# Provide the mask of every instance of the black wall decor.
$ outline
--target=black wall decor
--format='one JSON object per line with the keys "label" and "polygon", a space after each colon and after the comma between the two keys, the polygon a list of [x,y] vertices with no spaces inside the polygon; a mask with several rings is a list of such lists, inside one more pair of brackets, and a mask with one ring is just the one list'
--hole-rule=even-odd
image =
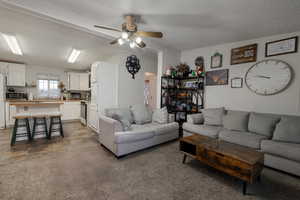
{"label": "black wall decor", "polygon": [[128,71],[132,76],[133,79],[135,79],[135,74],[139,71],[141,67],[139,61],[139,59],[134,55],[130,55],[132,56],[128,56],[126,62],[126,67]]}

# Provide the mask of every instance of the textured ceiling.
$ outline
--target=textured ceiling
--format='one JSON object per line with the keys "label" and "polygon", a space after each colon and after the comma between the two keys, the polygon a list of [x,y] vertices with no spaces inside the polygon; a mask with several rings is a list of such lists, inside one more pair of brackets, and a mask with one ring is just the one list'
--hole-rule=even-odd
{"label": "textured ceiling", "polygon": [[[16,35],[22,49],[24,55],[20,56],[12,54],[3,38],[0,35],[0,60],[15,61],[37,66],[76,69],[85,69],[90,66],[93,62],[106,59],[109,57],[121,52],[128,51],[128,47],[111,46],[108,39],[89,32],[87,30],[83,31],[76,27],[76,28],[56,21],[46,20],[40,17],[2,7],[0,3],[0,33],[6,33]],[[67,59],[73,47],[82,50],[77,62],[73,64],[68,63]],[[142,53],[154,53],[147,50],[143,50]]]}
{"label": "textured ceiling", "polygon": [[[264,36],[283,33],[292,32],[300,30],[300,0],[185,0],[165,0],[161,1],[139,0],[91,0],[87,1],[77,0],[53,0],[49,1],[33,0],[5,0],[5,2],[19,6],[41,14],[79,26],[94,31],[101,31],[92,27],[95,24],[117,27],[123,22],[121,15],[128,13],[140,14],[142,17],[139,28],[144,30],[155,31],[162,31],[166,36],[161,40],[147,40],[148,43],[157,44],[162,47],[172,47],[179,50],[189,49],[229,42],[251,39]],[[112,32],[107,31],[100,33],[110,36],[118,36]]]}

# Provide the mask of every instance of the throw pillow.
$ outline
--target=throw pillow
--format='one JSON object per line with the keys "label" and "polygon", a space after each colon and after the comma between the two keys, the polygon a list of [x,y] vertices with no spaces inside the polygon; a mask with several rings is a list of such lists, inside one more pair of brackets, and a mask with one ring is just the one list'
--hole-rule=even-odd
{"label": "throw pillow", "polygon": [[247,131],[248,129],[248,125],[249,113],[247,112],[242,111],[238,111],[228,110],[226,115],[223,116],[223,124],[224,128],[225,128],[229,130],[243,131]]}
{"label": "throw pillow", "polygon": [[278,116],[273,115],[269,114],[251,113],[249,118],[248,129],[250,132],[265,136],[266,136],[269,138],[271,138],[276,125],[280,119],[280,117]]}
{"label": "throw pillow", "polygon": [[166,107],[162,107],[164,108],[154,110],[152,117],[152,121],[155,122],[162,124],[164,124],[168,123],[168,112]]}
{"label": "throw pillow", "polygon": [[202,111],[204,118],[204,124],[207,125],[222,126],[222,121],[224,113],[224,107],[220,107],[222,108],[214,108],[206,109],[202,110]]}
{"label": "throw pillow", "polygon": [[300,117],[282,117],[280,121],[276,126],[276,128],[274,132],[273,139],[274,140],[285,142],[298,143],[300,143]]}
{"label": "throw pillow", "polygon": [[187,115],[187,122],[193,124],[203,124],[204,122],[204,118],[202,113],[196,113],[198,114],[193,114]]}
{"label": "throw pillow", "polygon": [[113,114],[111,118],[112,118],[118,121],[122,124],[123,130],[124,131],[129,131],[131,128],[131,123],[127,120],[129,119],[124,118],[121,116],[117,114]]}
{"label": "throw pillow", "polygon": [[126,119],[132,124],[134,122],[131,110],[128,108],[108,108],[110,109],[105,109],[105,115],[108,117],[112,118],[112,115],[116,114],[120,116],[122,117],[120,118]]}
{"label": "throw pillow", "polygon": [[132,115],[133,113],[134,122],[137,124],[141,124],[150,123],[152,120],[152,113],[148,107],[145,105],[141,104],[139,105],[134,105],[131,107]]}

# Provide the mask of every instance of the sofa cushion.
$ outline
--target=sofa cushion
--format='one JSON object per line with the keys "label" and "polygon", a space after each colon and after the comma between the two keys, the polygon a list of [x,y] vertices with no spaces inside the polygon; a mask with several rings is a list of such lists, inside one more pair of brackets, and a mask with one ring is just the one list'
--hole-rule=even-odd
{"label": "sofa cushion", "polygon": [[248,130],[248,126],[249,114],[248,112],[240,111],[238,111],[228,110],[226,115],[223,116],[223,124],[224,128],[228,129],[229,130],[243,131],[247,131]]}
{"label": "sofa cushion", "polygon": [[112,117],[110,117],[118,121],[122,124],[122,129],[123,131],[127,131],[131,129],[131,125],[130,121],[126,118],[125,118],[122,116],[118,114],[112,114]]}
{"label": "sofa cushion", "polygon": [[105,116],[112,118],[113,115],[115,114],[119,116],[124,119],[126,119],[131,123],[135,122],[134,121],[132,113],[129,108],[107,108],[109,109],[105,109]]}
{"label": "sofa cushion", "polygon": [[279,142],[271,140],[263,140],[261,144],[261,149],[266,153],[278,156],[292,160],[300,162],[300,144],[294,144],[282,142]]}
{"label": "sofa cushion", "polygon": [[218,126],[200,125],[187,123],[185,123],[184,122],[183,127],[184,130],[189,132],[198,134],[214,138],[218,138],[218,135],[222,127]]}
{"label": "sofa cushion", "polygon": [[152,116],[152,122],[155,122],[163,124],[168,123],[168,112],[166,107],[164,107],[160,109],[155,109]]}
{"label": "sofa cushion", "polygon": [[198,113],[196,114],[191,114],[187,115],[187,122],[193,124],[203,124],[204,122],[204,118],[202,113]]}
{"label": "sofa cushion", "polygon": [[115,135],[115,143],[120,144],[124,143],[128,143],[135,142],[147,139],[154,137],[155,132],[153,131],[155,130],[146,129],[144,130],[135,130],[120,132],[116,132]]}
{"label": "sofa cushion", "polygon": [[300,117],[282,117],[280,121],[276,126],[273,136],[273,140],[275,140],[284,142],[299,143],[300,145]]}
{"label": "sofa cushion", "polygon": [[257,134],[265,136],[269,138],[271,138],[276,125],[280,119],[280,117],[278,116],[273,115],[269,114],[253,113],[251,113],[249,117],[249,119],[248,128],[249,132],[257,133]]}
{"label": "sofa cushion", "polygon": [[204,124],[207,125],[212,125],[221,126],[223,124],[222,121],[224,113],[224,107],[220,107],[222,108],[214,108],[206,109],[202,110],[202,111],[204,118]]}
{"label": "sofa cushion", "polygon": [[265,136],[260,135],[247,132],[234,131],[226,130],[222,130],[219,134],[219,138],[222,140],[232,143],[237,144],[244,146],[250,147],[256,149],[260,149],[260,144],[262,140],[267,139],[267,137]]}
{"label": "sofa cushion", "polygon": [[173,133],[178,135],[179,134],[178,130],[179,132],[179,127],[177,122],[173,122],[173,123],[162,124],[158,124],[155,128],[155,135],[159,135],[168,134],[173,132]]}
{"label": "sofa cushion", "polygon": [[135,105],[131,106],[131,110],[133,115],[134,122],[137,124],[141,124],[150,123],[152,120],[152,114],[150,110],[147,106],[142,104],[137,104],[139,105]]}

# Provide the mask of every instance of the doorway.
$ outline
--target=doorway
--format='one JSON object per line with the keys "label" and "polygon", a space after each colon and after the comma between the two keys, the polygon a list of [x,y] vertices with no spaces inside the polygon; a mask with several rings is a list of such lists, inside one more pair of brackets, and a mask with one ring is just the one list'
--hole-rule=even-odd
{"label": "doorway", "polygon": [[144,103],[149,106],[153,111],[156,107],[157,102],[156,101],[156,97],[157,77],[155,73],[146,72],[144,78]]}

